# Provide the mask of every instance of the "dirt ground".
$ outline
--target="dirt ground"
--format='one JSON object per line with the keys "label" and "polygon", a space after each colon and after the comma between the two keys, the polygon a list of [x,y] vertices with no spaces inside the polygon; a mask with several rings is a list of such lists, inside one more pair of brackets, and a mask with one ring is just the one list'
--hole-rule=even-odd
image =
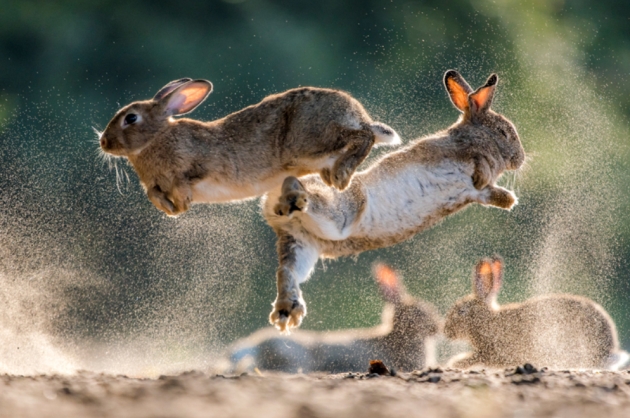
{"label": "dirt ground", "polygon": [[0,416],[7,417],[313,417],[406,417],[411,416],[434,417],[630,417],[630,372],[529,370],[521,369],[469,371],[432,369],[386,376],[373,374],[295,375],[258,373],[235,376],[208,375],[200,372],[189,372],[174,376],[162,376],[158,379],[142,379],[84,372],[73,375],[0,376]]}

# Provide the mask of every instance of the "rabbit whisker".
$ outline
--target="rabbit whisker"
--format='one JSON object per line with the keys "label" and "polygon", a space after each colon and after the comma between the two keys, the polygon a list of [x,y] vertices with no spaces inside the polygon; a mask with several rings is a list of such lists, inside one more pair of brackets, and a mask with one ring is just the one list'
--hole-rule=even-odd
{"label": "rabbit whisker", "polygon": [[95,133],[97,137],[97,141],[100,141],[100,139],[103,133],[104,132],[99,130],[94,126],[92,126],[92,129],[94,133]]}
{"label": "rabbit whisker", "polygon": [[121,178],[119,168],[117,164],[117,163],[114,164],[116,175],[116,184],[118,192],[122,195],[123,194],[121,190]]}
{"label": "rabbit whisker", "polygon": [[96,150],[97,155],[97,159],[100,159],[102,164],[103,165],[107,164],[109,169],[115,171],[116,175],[116,184],[118,192],[122,195],[123,194],[121,186],[123,182],[123,174],[127,184],[131,182],[128,173],[122,168],[118,167],[118,159],[114,156],[103,151],[100,145],[100,139],[104,131],[99,131],[96,127],[92,126],[93,131],[97,137],[95,141],[99,146]]}

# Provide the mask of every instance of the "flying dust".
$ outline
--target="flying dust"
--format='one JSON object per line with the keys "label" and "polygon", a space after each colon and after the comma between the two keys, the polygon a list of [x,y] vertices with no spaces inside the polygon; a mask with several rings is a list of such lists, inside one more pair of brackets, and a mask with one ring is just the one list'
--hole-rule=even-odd
{"label": "flying dust", "polygon": [[[121,160],[115,173],[96,157],[91,125],[105,122],[117,109],[113,104],[97,109],[98,96],[62,100],[51,94],[37,103],[25,103],[0,124],[0,161],[4,163],[0,186],[0,374],[67,373],[82,369],[149,377],[189,369],[211,369],[224,345],[266,324],[274,293],[276,260],[273,233],[262,221],[256,200],[230,205],[198,205],[178,219],[167,218],[148,202],[132,169]],[[618,211],[628,194],[616,189],[619,179],[612,162],[627,150],[618,151],[616,138],[628,134],[615,111],[590,85],[589,77],[576,63],[577,52],[558,35],[544,53],[530,45],[542,45],[526,21],[510,22],[510,8],[499,2],[488,14],[500,13],[503,23],[511,28],[518,53],[511,68],[493,68],[501,77],[494,107],[515,122],[530,158],[528,169],[515,178],[505,177],[521,201],[511,213],[475,206],[401,245],[364,254],[356,258],[320,264],[304,290],[310,306],[305,328],[326,329],[375,324],[380,310],[376,288],[369,277],[372,261],[379,259],[400,270],[411,293],[437,305],[442,313],[458,298],[470,292],[470,276],[476,259],[498,253],[506,259],[506,276],[500,304],[550,292],[568,292],[587,296],[607,307],[615,304],[611,284],[618,261]],[[443,128],[457,118],[445,95],[434,95],[445,66],[457,68],[475,86],[487,78],[492,62],[457,62],[442,58],[422,74],[421,82],[432,87],[407,89],[403,80],[412,70],[391,76],[365,104],[375,117],[389,123],[408,139]],[[372,78],[357,76],[358,85],[374,86]],[[392,67],[399,68],[395,50],[391,52]],[[549,327],[553,321],[546,315],[540,326]],[[444,349],[449,355],[462,347]],[[619,322],[621,312],[611,312]],[[59,114],[58,109],[75,109]]]}

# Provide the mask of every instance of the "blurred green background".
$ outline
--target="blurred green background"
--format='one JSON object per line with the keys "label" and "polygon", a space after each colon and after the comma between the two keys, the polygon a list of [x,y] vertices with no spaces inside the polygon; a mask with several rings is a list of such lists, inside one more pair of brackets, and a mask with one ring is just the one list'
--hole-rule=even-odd
{"label": "blurred green background", "polygon": [[[266,95],[302,85],[340,88],[358,98],[374,118],[395,128],[406,141],[445,128],[459,115],[447,99],[441,80],[446,69],[457,68],[474,88],[494,72],[499,74],[500,82],[493,107],[514,121],[530,159],[518,175],[505,176],[501,183],[515,190],[521,202],[512,212],[474,206],[404,244],[351,258],[321,263],[303,288],[309,311],[303,328],[323,330],[377,324],[382,304],[369,270],[374,260],[382,260],[400,270],[410,292],[436,304],[443,314],[454,300],[469,292],[472,267],[478,258],[498,253],[506,259],[506,275],[501,304],[548,292],[569,292],[589,296],[607,308],[618,325],[622,345],[630,350],[630,180],[628,126],[630,105],[630,3],[610,0],[454,1],[288,1],[242,0],[169,2],[141,0],[56,1],[0,0],[0,304],[0,329],[18,339],[31,332],[41,333],[76,358],[81,367],[108,368],[211,365],[224,345],[265,325],[275,294],[275,236],[259,215],[258,200],[224,205],[198,205],[178,219],[169,219],[148,202],[131,167],[119,160],[122,180],[117,186],[116,173],[99,156],[94,128],[102,130],[118,108],[134,100],[149,98],[168,81],[182,77],[205,78],[214,82],[214,93],[192,116],[201,119],[215,119],[261,100]],[[15,343],[0,340],[3,357],[15,355]]]}

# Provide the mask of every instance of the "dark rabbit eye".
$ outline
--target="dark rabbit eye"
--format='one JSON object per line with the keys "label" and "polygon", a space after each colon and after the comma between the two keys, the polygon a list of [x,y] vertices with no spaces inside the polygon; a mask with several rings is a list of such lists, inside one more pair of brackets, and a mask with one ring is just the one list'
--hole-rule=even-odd
{"label": "dark rabbit eye", "polygon": [[125,117],[124,121],[126,125],[129,125],[134,123],[137,121],[138,117],[136,114],[127,114]]}

